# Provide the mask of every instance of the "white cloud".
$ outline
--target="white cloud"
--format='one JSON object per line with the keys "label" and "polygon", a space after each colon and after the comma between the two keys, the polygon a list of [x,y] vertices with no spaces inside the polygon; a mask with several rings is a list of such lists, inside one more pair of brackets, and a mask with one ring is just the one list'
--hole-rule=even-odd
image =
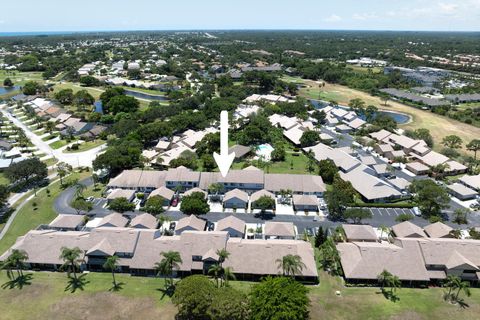
{"label": "white cloud", "polygon": [[440,9],[441,12],[447,14],[452,14],[456,13],[459,8],[459,6],[458,4],[450,3],[439,3],[438,5]]}
{"label": "white cloud", "polygon": [[366,20],[377,19],[378,17],[379,16],[375,13],[356,13],[352,15],[352,18],[356,20],[360,20],[364,21]]}
{"label": "white cloud", "polygon": [[342,20],[343,19],[339,16],[335,14],[333,14],[328,17],[327,17],[324,19],[323,20],[327,22],[338,22]]}

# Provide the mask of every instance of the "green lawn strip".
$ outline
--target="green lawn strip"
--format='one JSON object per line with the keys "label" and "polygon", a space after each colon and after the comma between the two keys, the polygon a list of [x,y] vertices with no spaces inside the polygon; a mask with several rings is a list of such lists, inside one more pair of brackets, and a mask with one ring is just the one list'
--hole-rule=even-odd
{"label": "green lawn strip", "polygon": [[50,158],[43,161],[43,164],[44,162],[46,166],[49,167],[57,163],[58,161],[58,159],[54,158]]}
{"label": "green lawn strip", "polygon": [[106,188],[106,185],[101,183],[97,183],[95,187],[92,185],[86,188],[84,192],[83,193],[85,198],[92,196],[96,198],[98,198],[102,197],[103,193]]}
{"label": "green lawn strip", "polygon": [[4,173],[2,172],[0,172],[0,185],[9,185],[10,183],[9,179],[7,178],[6,177]]}
{"label": "green lawn strip", "polygon": [[[34,229],[41,224],[49,223],[56,217],[57,213],[54,211],[53,206],[54,200],[63,190],[60,185],[59,180],[49,186],[50,193],[50,197],[47,196],[46,190],[42,190],[36,194],[38,195],[29,201],[21,208],[4,237],[0,241],[0,252],[3,253],[14,244],[17,238],[25,234],[30,230]],[[79,179],[85,178],[91,174],[87,172],[75,173],[64,179],[80,178]],[[37,204],[36,211],[33,203]],[[17,203],[21,203],[22,200]]]}
{"label": "green lawn strip", "polygon": [[0,70],[0,83],[3,83],[4,79],[9,78],[14,82],[14,85],[18,85],[22,86],[23,85],[28,81],[36,81],[41,83],[45,82],[44,81],[42,77],[42,72],[22,72],[16,71]]}
{"label": "green lawn strip", "polygon": [[121,86],[122,88],[126,90],[139,92],[141,93],[145,93],[150,95],[159,96],[165,96],[166,93],[158,90],[154,90],[141,88],[136,88],[125,86]]}
{"label": "green lawn strip", "polygon": [[57,137],[59,135],[55,134],[51,134],[47,136],[42,138],[43,141],[48,141]]}
{"label": "green lawn strip", "polygon": [[50,144],[49,144],[51,148],[56,149],[58,149],[72,142],[72,141],[69,142],[65,140],[58,140],[54,142]]}
{"label": "green lawn strip", "polygon": [[102,140],[95,140],[93,141],[89,141],[79,144],[79,145],[78,149],[74,150],[73,149],[69,150],[65,150],[62,152],[67,153],[75,153],[87,151],[97,147],[106,143],[106,141]]}

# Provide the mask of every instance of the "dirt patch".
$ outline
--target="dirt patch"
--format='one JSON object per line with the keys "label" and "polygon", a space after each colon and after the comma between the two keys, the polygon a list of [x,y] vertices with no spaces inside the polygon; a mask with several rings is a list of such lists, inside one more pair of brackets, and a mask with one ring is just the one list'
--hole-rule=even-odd
{"label": "dirt patch", "polygon": [[171,304],[163,304],[161,308],[157,307],[155,300],[152,298],[129,298],[121,296],[117,294],[104,292],[93,294],[73,296],[64,298],[51,306],[49,314],[45,316],[45,319],[58,320],[63,320],[67,319],[76,320],[84,319],[93,320],[100,320],[113,319],[117,320],[138,319],[146,319],[167,320],[174,319],[176,312],[175,307]]}
{"label": "dirt patch", "polygon": [[424,320],[425,318],[417,313],[413,311],[406,311],[402,313],[397,315],[394,315],[389,318],[389,320]]}

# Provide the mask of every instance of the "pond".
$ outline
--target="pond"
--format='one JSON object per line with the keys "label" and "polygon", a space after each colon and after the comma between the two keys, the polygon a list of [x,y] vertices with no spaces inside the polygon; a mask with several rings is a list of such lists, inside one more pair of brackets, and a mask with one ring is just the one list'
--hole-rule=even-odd
{"label": "pond", "polygon": [[159,101],[167,101],[168,99],[164,96],[158,95],[154,95],[146,93],[136,91],[125,89],[125,93],[127,96],[131,96],[137,98],[150,100]]}
{"label": "pond", "polygon": [[19,86],[9,87],[4,87],[0,86],[0,95],[8,94],[9,93],[20,89],[20,87]]}
{"label": "pond", "polygon": [[95,112],[103,114],[103,105],[101,100],[99,100],[94,103],[95,111]]}

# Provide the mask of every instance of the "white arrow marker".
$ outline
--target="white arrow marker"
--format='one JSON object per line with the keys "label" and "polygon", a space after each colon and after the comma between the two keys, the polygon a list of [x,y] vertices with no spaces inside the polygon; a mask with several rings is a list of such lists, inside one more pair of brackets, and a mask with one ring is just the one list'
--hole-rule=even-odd
{"label": "white arrow marker", "polygon": [[235,157],[235,153],[228,154],[228,126],[229,128],[228,119],[228,111],[222,111],[220,115],[220,154],[214,152],[214,158],[221,173],[223,177],[226,177],[232,164]]}

